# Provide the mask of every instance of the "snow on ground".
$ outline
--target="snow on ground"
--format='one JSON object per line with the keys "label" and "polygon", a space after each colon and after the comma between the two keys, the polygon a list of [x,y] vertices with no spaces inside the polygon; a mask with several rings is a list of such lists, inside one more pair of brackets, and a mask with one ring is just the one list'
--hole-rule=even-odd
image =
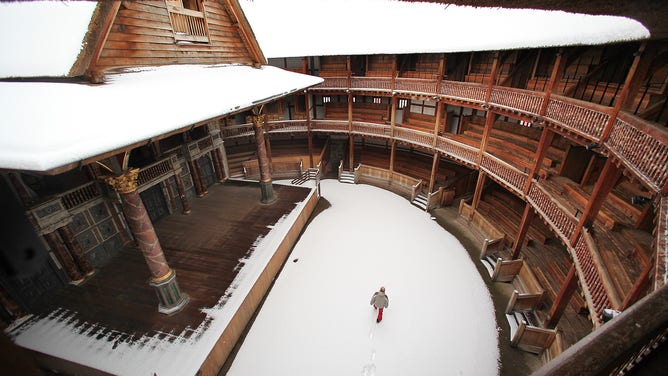
{"label": "snow on ground", "polygon": [[[395,53],[433,53],[528,48],[621,42],[648,38],[651,34],[640,22],[621,16],[592,15],[532,9],[513,9],[460,6],[450,4],[405,2],[390,0],[239,0],[266,57],[270,58],[330,55],[357,55]],[[298,43],[286,43],[295,36],[300,35]]]}
{"label": "snow on ground", "polygon": [[[335,180],[321,181],[322,196],[332,205],[315,217],[294,248],[233,363],[228,375],[410,375],[498,375],[497,363],[499,358],[497,329],[493,306],[489,293],[465,250],[456,238],[444,230],[426,214],[398,195],[372,186],[343,184]],[[370,297],[381,285],[386,287],[390,303],[380,324],[375,323],[376,313],[369,304]]]}

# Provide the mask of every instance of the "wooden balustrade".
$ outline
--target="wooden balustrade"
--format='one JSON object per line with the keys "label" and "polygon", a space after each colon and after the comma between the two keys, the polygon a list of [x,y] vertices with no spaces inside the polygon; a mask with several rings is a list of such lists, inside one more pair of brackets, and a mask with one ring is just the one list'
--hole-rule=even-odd
{"label": "wooden balustrade", "polygon": [[439,94],[450,98],[462,101],[481,103],[485,101],[485,98],[487,87],[480,84],[451,81],[442,81]]}
{"label": "wooden balustrade", "polygon": [[63,205],[66,210],[70,210],[76,207],[92,200],[100,196],[102,192],[99,185],[98,181],[94,181],[83,185],[71,190],[65,192],[59,195],[60,198]]}
{"label": "wooden balustrade", "polygon": [[348,128],[348,121],[344,120],[313,120],[312,123],[311,130],[315,132],[320,131],[330,132],[335,133],[348,133],[349,129]]}
{"label": "wooden balustrade", "polygon": [[604,144],[612,153],[634,171],[648,185],[660,192],[668,183],[668,131],[654,127],[649,122],[629,114],[620,113],[614,124],[609,137]]}
{"label": "wooden balustrade", "polygon": [[432,147],[434,137],[433,134],[427,133],[412,129],[397,127],[395,129],[395,138],[399,140],[407,141],[413,144],[427,148],[431,149]]}
{"label": "wooden balustrade", "polygon": [[240,124],[242,125],[227,126],[221,127],[221,133],[223,138],[230,138],[241,137],[254,136],[254,130],[252,124]]}
{"label": "wooden balustrade", "polygon": [[204,152],[210,150],[213,146],[213,140],[211,136],[205,136],[205,137],[198,140],[197,139],[197,144],[200,151],[200,152]]}
{"label": "wooden balustrade", "polygon": [[543,93],[537,93],[527,90],[523,90],[510,88],[494,87],[492,91],[489,104],[499,106],[512,111],[520,111],[528,114],[539,115],[541,107],[544,101]]}
{"label": "wooden balustrade", "polygon": [[350,89],[355,90],[362,90],[385,91],[391,91],[391,79],[387,78],[373,77],[352,77],[350,81]]}
{"label": "wooden balustrade", "polygon": [[420,79],[402,78],[396,78],[394,91],[405,91],[413,93],[424,93],[430,95],[434,95],[437,91],[437,81],[431,80]]}
{"label": "wooden balustrade", "polygon": [[534,182],[530,187],[529,192],[526,196],[527,201],[531,203],[533,207],[550,225],[557,233],[561,238],[564,243],[568,244],[577,224],[577,218],[572,215],[557,202],[553,200],[549,193],[545,192],[539,185]]}
{"label": "wooden balustrade", "polygon": [[656,220],[657,226],[655,231],[656,243],[655,266],[654,289],[657,290],[668,283],[668,201],[668,197],[661,197],[656,204]]}
{"label": "wooden balustrade", "polygon": [[514,167],[487,153],[484,153],[480,168],[484,170],[493,178],[514,191],[518,197],[523,197],[523,188],[528,178],[528,174],[520,171]]}
{"label": "wooden balustrade", "polygon": [[266,123],[266,128],[268,133],[272,134],[279,133],[305,133],[308,131],[306,123],[306,120],[282,120],[280,121],[270,121]]}
{"label": "wooden balustrade", "polygon": [[377,136],[388,139],[391,138],[391,127],[386,125],[381,125],[372,123],[364,122],[352,122],[352,132],[355,134],[367,135],[372,136]]}
{"label": "wooden balustrade", "polygon": [[609,107],[602,106],[587,102],[565,97],[553,95],[550,99],[546,111],[545,118],[561,126],[584,136],[598,142],[603,134],[604,129],[610,118]]}
{"label": "wooden balustrade", "polygon": [[590,310],[590,319],[597,328],[603,324],[602,315],[603,309],[612,308],[611,303],[606,290],[591,253],[583,235],[581,233],[574,248],[570,250],[578,273],[580,283]]}
{"label": "wooden balustrade", "polygon": [[323,77],[324,81],[321,83],[313,87],[312,89],[332,89],[343,90],[348,89],[348,81],[347,77]]}
{"label": "wooden balustrade", "polygon": [[202,42],[209,42],[209,39],[206,26],[206,21],[203,12],[202,12],[173,6],[169,5],[168,8],[171,22],[174,33],[175,40],[179,41]]}
{"label": "wooden balustrade", "polygon": [[477,166],[477,162],[479,151],[477,148],[458,142],[448,138],[439,136],[437,137],[435,149],[440,152],[444,153],[446,156],[461,162],[465,165],[474,168]]}
{"label": "wooden balustrade", "polygon": [[143,168],[139,172],[137,180],[140,189],[146,186],[150,183],[157,181],[163,180],[172,175],[174,168],[173,169],[171,158],[166,158]]}

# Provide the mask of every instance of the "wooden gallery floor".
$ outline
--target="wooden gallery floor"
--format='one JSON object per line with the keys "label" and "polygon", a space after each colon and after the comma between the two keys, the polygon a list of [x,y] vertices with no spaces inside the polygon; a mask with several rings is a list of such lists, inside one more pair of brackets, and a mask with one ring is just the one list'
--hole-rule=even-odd
{"label": "wooden gallery floor", "polygon": [[258,237],[269,232],[272,225],[295,208],[296,204],[306,199],[311,189],[273,184],[278,200],[269,206],[260,202],[260,189],[258,183],[232,181],[209,187],[209,193],[202,198],[195,199],[191,204],[192,212],[188,215],[175,213],[159,220],[154,226],[169,265],[176,270],[178,283],[182,291],[190,297],[190,303],[179,313],[169,316],[159,313],[156,292],[148,283],[150,274],[139,249],[130,247],[123,249],[115,258],[82,286],[69,286],[50,298],[36,314],[44,316],[60,306],[75,313],[67,319],[82,322],[82,332],[95,324],[100,333],[91,332],[90,336],[105,336],[111,331],[117,334],[116,341],[130,341],[142,336],[152,336],[167,333],[179,334],[188,329],[198,328],[206,316],[199,309],[216,305],[237,274],[238,260],[247,255]]}

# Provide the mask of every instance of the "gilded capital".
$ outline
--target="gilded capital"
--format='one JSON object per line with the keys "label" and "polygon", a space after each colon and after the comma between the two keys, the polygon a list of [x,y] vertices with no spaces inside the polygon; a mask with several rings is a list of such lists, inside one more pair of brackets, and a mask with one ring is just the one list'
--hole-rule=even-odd
{"label": "gilded capital", "polygon": [[139,172],[138,168],[132,169],[123,174],[119,175],[115,177],[107,177],[103,180],[108,184],[115,189],[114,190],[120,194],[125,194],[133,192],[137,190],[138,186],[137,180]]}
{"label": "gilded capital", "polygon": [[260,115],[255,115],[251,116],[254,126],[260,128],[265,124],[266,120],[266,115],[264,114]]}

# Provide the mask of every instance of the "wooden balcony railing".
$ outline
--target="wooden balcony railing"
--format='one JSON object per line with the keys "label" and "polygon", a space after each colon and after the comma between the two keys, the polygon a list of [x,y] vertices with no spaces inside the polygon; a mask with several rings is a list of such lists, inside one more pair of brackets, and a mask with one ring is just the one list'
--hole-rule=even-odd
{"label": "wooden balcony railing", "polygon": [[351,77],[350,84],[350,89],[357,90],[387,91],[387,92],[391,91],[391,80],[386,78],[374,77]]}
{"label": "wooden balcony railing", "polygon": [[327,89],[344,90],[348,89],[348,77],[323,77],[324,81],[321,83],[313,87],[313,89]]}
{"label": "wooden balcony railing", "polygon": [[253,124],[240,124],[242,125],[227,126],[221,127],[221,133],[223,138],[226,139],[239,137],[243,137],[254,136]]}
{"label": "wooden balcony railing", "polygon": [[602,315],[603,310],[607,308],[613,308],[593,257],[584,237],[581,233],[575,246],[571,251],[584,295],[590,309],[590,318],[595,327],[599,327],[603,324]]}
{"label": "wooden balcony railing", "polygon": [[431,149],[433,144],[434,136],[431,134],[416,130],[412,129],[405,128],[395,127],[394,134],[395,139],[409,142],[415,145]]}
{"label": "wooden balcony railing", "polygon": [[101,196],[102,192],[99,185],[98,181],[94,181],[83,185],[71,190],[65,192],[59,195],[65,209],[70,210],[78,206],[86,203],[92,200]]}
{"label": "wooden balcony railing", "polygon": [[418,79],[406,78],[396,78],[394,91],[402,91],[414,93],[421,93],[430,95],[434,95],[437,91],[438,82],[433,80]]}
{"label": "wooden balcony railing", "polygon": [[539,115],[541,107],[544,101],[544,97],[542,93],[538,93],[527,90],[523,90],[511,88],[494,87],[492,91],[489,103],[512,111],[520,110],[520,112],[535,115]]}
{"label": "wooden balcony railing", "polygon": [[449,81],[442,81],[439,94],[446,97],[461,101],[481,103],[485,102],[485,97],[487,90],[486,86],[478,84],[472,83]]}
{"label": "wooden balcony railing", "polygon": [[320,131],[335,133],[340,133],[345,132],[346,134],[349,130],[348,125],[348,121],[344,120],[313,120],[312,123],[311,130],[315,132]]}
{"label": "wooden balcony railing", "polygon": [[648,122],[630,114],[620,113],[614,124],[609,137],[604,144],[617,158],[625,162],[626,166],[630,168],[642,179],[644,183],[658,191],[663,190],[668,183],[668,132],[664,129],[655,128]]}
{"label": "wooden balcony railing", "polygon": [[267,132],[271,134],[282,133],[305,133],[308,131],[307,127],[306,120],[282,120],[280,121],[270,121],[266,123],[266,128]]}
{"label": "wooden balcony railing", "polygon": [[173,160],[171,157],[156,162],[141,169],[138,175],[137,181],[140,191],[143,188],[147,188],[155,184],[155,183],[163,180],[174,174]]}
{"label": "wooden balcony railing", "polygon": [[534,182],[530,187],[528,194],[526,196],[527,201],[531,203],[534,208],[557,233],[565,244],[569,244],[570,239],[574,232],[578,221],[576,217],[571,214],[557,202],[538,184]]}
{"label": "wooden balcony railing", "polygon": [[369,135],[367,136],[386,138],[388,139],[391,138],[391,127],[387,125],[381,125],[373,123],[363,122],[352,122],[352,133],[362,135]]}
{"label": "wooden balcony railing", "polygon": [[479,151],[477,148],[461,143],[445,137],[439,136],[437,139],[435,149],[440,152],[453,159],[462,162],[463,164],[473,168],[477,168],[477,162]]}
{"label": "wooden balcony railing", "polygon": [[552,122],[577,133],[584,137],[590,138],[593,141],[598,142],[603,134],[604,129],[610,118],[609,107],[602,106],[587,102],[565,97],[553,95],[549,101],[546,112],[545,117]]}
{"label": "wooden balcony railing", "polygon": [[492,177],[499,182],[515,192],[518,197],[523,197],[523,188],[528,178],[528,174],[521,171],[507,163],[487,153],[486,152],[483,156],[480,168],[487,172]]}
{"label": "wooden balcony railing", "polygon": [[168,9],[174,34],[175,41],[200,42],[208,43],[209,39],[207,30],[206,21],[203,12],[172,6],[168,6]]}

